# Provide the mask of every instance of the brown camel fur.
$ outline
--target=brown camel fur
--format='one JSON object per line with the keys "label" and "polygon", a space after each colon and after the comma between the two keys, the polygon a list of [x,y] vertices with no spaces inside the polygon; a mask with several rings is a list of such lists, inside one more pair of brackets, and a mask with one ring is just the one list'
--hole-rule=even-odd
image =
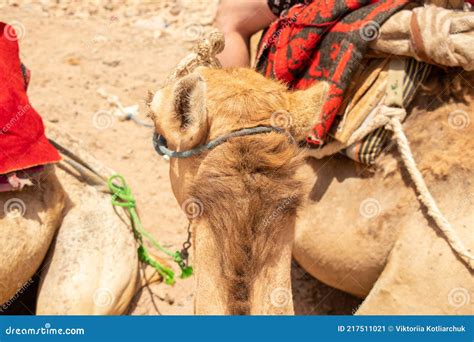
{"label": "brown camel fur", "polygon": [[[138,280],[138,263],[134,238],[129,225],[115,213],[110,202],[110,195],[101,193],[94,188],[81,182],[70,174],[53,166],[48,166],[37,185],[18,191],[0,193],[0,220],[2,232],[0,240],[0,309],[4,310],[10,306],[21,292],[31,285],[31,277],[37,272],[41,273],[36,309],[36,314],[63,315],[74,314],[93,315],[120,314],[125,312],[135,292]],[[25,209],[14,211],[15,207],[8,203],[16,203],[18,210],[21,206]]]}
{"label": "brown camel fur", "polygon": [[[298,150],[284,134],[270,133],[246,137],[234,138],[212,150],[191,158],[171,160],[170,175],[174,194],[181,205],[192,203],[200,209],[192,217],[196,275],[195,311],[199,314],[288,314],[293,312],[290,278],[291,251],[309,273],[330,285],[362,297],[367,297],[359,313],[465,313],[472,309],[471,302],[452,304],[452,292],[460,289],[463,294],[473,293],[472,274],[454,254],[420,205],[393,147],[381,155],[376,172],[361,172],[362,167],[341,156],[302,162],[303,150]],[[236,129],[272,124],[276,115],[287,115],[288,131],[298,141],[303,139],[320,107],[325,85],[321,84],[304,91],[291,92],[278,82],[269,80],[249,69],[215,69],[199,68],[192,73],[163,88],[155,94],[150,105],[157,132],[165,137],[171,150],[187,150]],[[472,190],[473,150],[472,125],[460,130],[448,126],[448,116],[455,109],[472,113],[472,93],[467,102],[412,111],[405,126],[417,161],[432,191],[466,245],[472,250],[472,200],[459,208],[455,199]],[[381,208],[375,217],[360,214],[366,199],[373,200]],[[424,96],[419,99],[433,105],[437,99]]]}

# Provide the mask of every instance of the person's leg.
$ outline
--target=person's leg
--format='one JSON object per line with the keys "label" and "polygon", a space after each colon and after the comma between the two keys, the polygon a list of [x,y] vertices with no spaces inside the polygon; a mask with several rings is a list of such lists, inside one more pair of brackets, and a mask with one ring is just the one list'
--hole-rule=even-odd
{"label": "person's leg", "polygon": [[219,6],[216,21],[216,26],[225,34],[225,50],[217,56],[224,67],[245,67],[250,65],[249,48],[250,38],[253,34],[266,27],[277,18],[271,11],[266,0],[222,0]]}

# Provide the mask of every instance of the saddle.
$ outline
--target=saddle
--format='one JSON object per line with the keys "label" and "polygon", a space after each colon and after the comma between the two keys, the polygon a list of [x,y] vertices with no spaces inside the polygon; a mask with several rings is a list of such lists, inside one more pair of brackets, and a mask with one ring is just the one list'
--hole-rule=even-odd
{"label": "saddle", "polygon": [[406,108],[435,65],[446,67],[461,67],[467,70],[474,70],[474,51],[469,48],[474,42],[474,21],[468,5],[465,11],[453,11],[438,6],[460,9],[465,5],[463,1],[449,1],[445,4],[438,1],[426,1],[425,6],[418,2],[382,1],[353,2],[340,0],[323,5],[319,2],[305,3],[294,6],[263,34],[257,56],[256,69],[267,77],[279,79],[287,84],[289,88],[304,89],[322,80],[330,84],[321,113],[315,113],[315,125],[306,140],[310,148],[308,155],[319,159],[337,153],[341,153],[358,162],[369,165],[374,164],[391,134],[383,127],[387,121],[380,120],[390,107]]}
{"label": "saddle", "polygon": [[[29,79],[29,71],[20,63],[18,41],[13,27],[0,22],[0,191],[7,191],[20,189],[25,185],[29,185],[30,176],[41,171],[40,166],[58,162],[61,158],[58,152],[48,141],[45,135],[43,122],[40,116],[30,104],[26,91]],[[20,169],[24,171],[17,174]]]}

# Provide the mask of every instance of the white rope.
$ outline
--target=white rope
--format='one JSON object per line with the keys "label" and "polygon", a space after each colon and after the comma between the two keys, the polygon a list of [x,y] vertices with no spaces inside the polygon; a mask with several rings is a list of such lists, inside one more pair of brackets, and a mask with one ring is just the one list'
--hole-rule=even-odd
{"label": "white rope", "polygon": [[361,140],[376,129],[387,125],[391,117],[399,117],[401,121],[405,118],[406,114],[405,110],[402,108],[391,107],[384,105],[380,105],[376,110],[376,112],[373,118],[356,129],[345,143],[336,140],[318,149],[308,149],[305,151],[306,155],[317,159],[321,159],[337,153],[355,143]]}
{"label": "white rope", "polygon": [[406,136],[403,130],[400,118],[399,116],[393,116],[385,127],[393,131],[401,157],[415,185],[416,189],[419,194],[419,199],[425,206],[428,210],[428,214],[435,222],[444,235],[448,243],[453,250],[466,264],[471,270],[474,270],[474,256],[467,250],[457,233],[441,212],[428,189],[421,173],[417,167],[414,159]]}
{"label": "white rope", "polygon": [[344,144],[337,141],[333,142],[318,150],[309,150],[306,155],[319,159],[336,153],[362,138],[375,129],[383,126],[387,129],[393,131],[397,146],[405,166],[412,179],[419,194],[419,199],[424,206],[428,209],[428,214],[435,222],[444,235],[448,243],[452,249],[467,265],[472,270],[474,270],[474,257],[466,248],[457,233],[441,212],[428,189],[421,173],[418,169],[415,162],[406,136],[404,133],[401,123],[406,116],[406,112],[404,108],[391,107],[382,105],[373,119],[368,125],[361,127],[353,133],[348,142]]}

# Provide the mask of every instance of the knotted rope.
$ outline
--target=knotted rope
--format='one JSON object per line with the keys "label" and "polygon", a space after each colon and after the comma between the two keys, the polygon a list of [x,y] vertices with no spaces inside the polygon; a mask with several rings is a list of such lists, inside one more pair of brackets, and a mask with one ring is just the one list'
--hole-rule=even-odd
{"label": "knotted rope", "polygon": [[[384,56],[408,56],[424,62],[449,67],[461,67],[465,70],[470,71],[474,70],[474,51],[471,47],[474,43],[474,13],[470,11],[456,11],[432,5],[426,5],[410,9],[404,9],[390,17],[380,28],[378,38],[373,40],[369,46],[378,54]],[[430,2],[436,3],[440,6],[462,8],[462,1],[445,1],[438,0]]]}
{"label": "knotted rope", "polygon": [[444,235],[448,243],[452,249],[463,261],[472,270],[474,270],[474,257],[467,249],[462,242],[457,233],[441,212],[434,199],[429,191],[421,173],[418,169],[402,126],[402,122],[406,116],[406,112],[404,108],[391,107],[382,105],[373,120],[368,124],[355,131],[347,143],[333,142],[318,150],[308,150],[307,155],[319,159],[336,153],[362,138],[377,128],[383,126],[387,129],[392,131],[403,162],[409,174],[415,185],[419,200],[428,210],[428,215],[432,218]]}
{"label": "knotted rope", "polygon": [[[356,142],[360,140],[375,129],[383,126],[393,132],[401,157],[408,172],[415,185],[419,200],[428,210],[428,215],[432,218],[444,235],[448,243],[452,249],[471,270],[474,270],[474,257],[464,245],[457,233],[440,211],[425,182],[421,173],[418,169],[407,139],[402,127],[402,122],[406,116],[406,112],[404,108],[391,106],[381,105],[372,121],[356,130],[345,144],[336,141],[329,144],[320,149],[309,150],[307,154],[308,155],[319,159],[336,153]],[[206,38],[200,41],[194,53],[190,54],[179,63],[175,70],[167,80],[171,82],[190,73],[199,66],[212,67],[222,67],[216,57],[224,48],[224,36],[218,31],[214,31]]]}
{"label": "knotted rope", "polygon": [[160,245],[150,232],[144,229],[136,209],[136,202],[131,190],[122,175],[115,174],[108,179],[107,183],[111,193],[113,194],[112,199],[112,204],[123,208],[128,211],[131,221],[133,229],[139,243],[138,254],[141,261],[150,265],[161,275],[167,284],[172,285],[175,283],[173,270],[159,263],[150,253],[144,243],[144,237],[148,240],[153,247],[172,258],[175,263],[177,263],[181,270],[181,278],[186,278],[192,275],[193,271],[192,266],[186,265],[183,255],[180,251],[172,252]]}
{"label": "knotted rope", "polygon": [[444,235],[448,243],[452,249],[465,263],[471,270],[474,270],[474,257],[464,245],[457,233],[446,218],[442,214],[430,192],[425,182],[421,173],[417,167],[407,138],[403,130],[401,121],[399,116],[392,116],[385,127],[393,132],[399,152],[406,168],[419,194],[418,198],[428,210],[428,214],[435,222]]}
{"label": "knotted rope", "polygon": [[399,117],[402,122],[405,117],[406,113],[403,109],[382,105],[377,108],[376,113],[372,119],[354,131],[348,140],[344,143],[336,140],[323,146],[322,148],[316,149],[309,149],[306,151],[306,155],[317,159],[321,159],[335,154],[361,140],[376,129],[384,126],[388,124],[390,120],[390,118],[395,116]]}
{"label": "knotted rope", "polygon": [[216,55],[223,51],[225,44],[224,36],[220,31],[214,30],[208,34],[208,36],[199,41],[193,52],[180,61],[173,72],[168,78],[168,83],[180,78],[194,71],[198,67],[209,67],[220,68],[222,67],[219,61],[216,57]]}

